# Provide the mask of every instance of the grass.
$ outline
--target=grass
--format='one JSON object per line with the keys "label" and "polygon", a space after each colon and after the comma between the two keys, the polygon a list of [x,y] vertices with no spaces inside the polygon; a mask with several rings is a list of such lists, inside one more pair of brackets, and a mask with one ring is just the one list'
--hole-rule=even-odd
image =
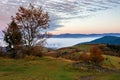
{"label": "grass", "polygon": [[87,44],[83,44],[79,45],[73,46],[73,48],[76,48],[83,51],[89,52],[91,47],[91,45]]}
{"label": "grass", "polygon": [[104,56],[107,60],[104,61],[105,66],[109,67],[110,68],[114,68],[120,70],[120,57],[113,56],[105,55]]}
{"label": "grass", "polygon": [[[120,76],[119,73],[108,73],[110,74],[106,73],[95,72],[79,71],[72,68],[68,68],[68,64],[69,66],[72,62],[73,61],[69,61],[62,59],[57,59],[49,57],[44,57],[31,61],[26,61],[23,59],[19,60],[9,59],[3,59],[5,58],[0,59],[0,80],[76,80],[81,76],[90,76],[88,75],[96,76],[96,80],[120,80]],[[69,69],[66,69],[67,68]]]}

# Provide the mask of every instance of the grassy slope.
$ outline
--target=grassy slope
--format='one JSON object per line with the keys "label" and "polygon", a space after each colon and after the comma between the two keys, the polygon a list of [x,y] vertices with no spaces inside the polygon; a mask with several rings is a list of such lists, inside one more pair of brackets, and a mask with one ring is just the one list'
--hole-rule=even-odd
{"label": "grassy slope", "polygon": [[91,45],[87,44],[80,44],[82,45],[73,46],[73,48],[75,48],[79,49],[83,51],[89,52],[91,47]]}
{"label": "grassy slope", "polygon": [[104,66],[108,67],[109,68],[117,69],[120,70],[120,57],[111,56],[105,55],[103,56],[108,59],[104,61]]}
{"label": "grassy slope", "polygon": [[[0,80],[75,80],[81,76],[90,76],[88,75],[96,76],[96,80],[120,80],[120,76],[119,73],[111,73],[107,74],[109,73],[92,72],[82,71],[78,71],[71,68],[72,69],[65,69],[69,66],[67,65],[72,63],[73,62],[62,59],[56,59],[48,57],[44,57],[42,58],[38,58],[37,60],[31,61],[20,60],[8,59],[2,59],[1,57],[0,62]],[[115,57],[114,59],[116,59]],[[111,60],[111,57],[110,58]]]}

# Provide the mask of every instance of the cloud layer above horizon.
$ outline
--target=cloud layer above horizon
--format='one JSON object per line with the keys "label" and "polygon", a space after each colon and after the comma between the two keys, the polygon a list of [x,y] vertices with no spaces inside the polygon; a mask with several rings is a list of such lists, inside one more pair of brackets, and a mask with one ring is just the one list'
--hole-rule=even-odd
{"label": "cloud layer above horizon", "polygon": [[[15,15],[16,12],[19,6],[25,6],[25,7],[29,5],[31,3],[35,5],[36,6],[41,6],[48,12],[49,12],[51,19],[51,23],[50,23],[52,27],[51,26],[51,30],[53,30],[59,27],[63,26],[65,26],[60,24],[62,21],[67,20],[78,18],[83,19],[81,18],[86,18],[97,12],[106,10],[111,9],[120,5],[120,0],[1,0],[0,3],[1,10],[0,11],[1,15],[0,13],[0,26],[4,26],[6,27],[6,24],[8,24],[10,19],[10,16]],[[1,27],[2,30],[4,27],[3,28]]]}

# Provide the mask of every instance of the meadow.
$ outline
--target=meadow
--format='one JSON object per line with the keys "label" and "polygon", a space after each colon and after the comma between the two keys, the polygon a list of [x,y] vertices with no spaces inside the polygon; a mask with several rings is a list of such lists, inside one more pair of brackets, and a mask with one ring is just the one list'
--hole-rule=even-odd
{"label": "meadow", "polygon": [[[120,73],[116,72],[110,72],[112,73],[104,72],[87,71],[83,70],[77,70],[71,67],[71,65],[73,62],[74,61],[66,60],[61,58],[45,57],[40,57],[42,58],[37,58],[34,60],[18,59],[19,60],[14,59],[4,58],[0,58],[0,80],[87,80],[88,76],[90,79],[90,77],[95,80],[120,80]],[[116,69],[119,69],[120,71],[120,62],[119,64],[120,58],[111,56],[107,56],[111,61],[112,59],[112,64],[115,65]],[[104,62],[104,65],[110,67],[110,66],[109,62]]]}

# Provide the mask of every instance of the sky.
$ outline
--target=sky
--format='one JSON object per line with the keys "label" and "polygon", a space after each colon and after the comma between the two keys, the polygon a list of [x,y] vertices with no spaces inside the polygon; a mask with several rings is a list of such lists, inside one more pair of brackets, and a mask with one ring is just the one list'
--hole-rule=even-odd
{"label": "sky", "polygon": [[10,18],[11,16],[15,16],[15,14],[20,6],[22,6],[27,7],[31,2],[35,6],[37,7],[42,6],[43,9],[49,13],[50,17],[50,26],[49,31],[54,34],[72,33],[82,33],[86,34],[97,33],[120,33],[120,0],[0,0],[0,31],[5,29],[10,22]]}

